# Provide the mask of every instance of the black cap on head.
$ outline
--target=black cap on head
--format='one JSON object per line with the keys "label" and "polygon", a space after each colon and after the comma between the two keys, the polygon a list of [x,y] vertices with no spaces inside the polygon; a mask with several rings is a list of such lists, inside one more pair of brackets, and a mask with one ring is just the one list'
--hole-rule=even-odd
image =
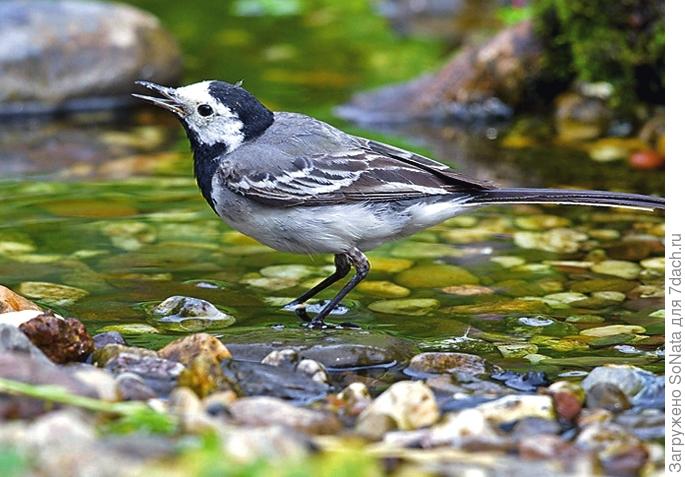
{"label": "black cap on head", "polygon": [[242,131],[246,141],[253,139],[261,135],[274,121],[274,114],[267,108],[256,98],[242,87],[221,81],[213,80],[209,86],[209,93],[223,104],[235,112],[244,126]]}

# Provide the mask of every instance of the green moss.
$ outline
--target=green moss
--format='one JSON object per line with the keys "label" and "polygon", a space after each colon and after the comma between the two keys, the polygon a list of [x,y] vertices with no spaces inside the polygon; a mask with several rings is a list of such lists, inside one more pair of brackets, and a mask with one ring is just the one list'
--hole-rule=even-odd
{"label": "green moss", "polygon": [[549,80],[566,83],[575,79],[588,82],[609,82],[613,87],[614,93],[610,100],[611,106],[627,112],[637,99],[659,104],[663,102],[664,82],[664,1],[636,0],[621,0],[610,2],[595,0],[537,0],[534,4],[534,20],[536,30],[544,42],[546,50],[544,61],[545,75]]}

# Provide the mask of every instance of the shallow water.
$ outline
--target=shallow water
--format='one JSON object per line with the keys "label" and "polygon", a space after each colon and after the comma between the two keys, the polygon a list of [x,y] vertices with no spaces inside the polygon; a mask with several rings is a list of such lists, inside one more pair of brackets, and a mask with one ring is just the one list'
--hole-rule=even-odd
{"label": "shallow water", "polygon": [[[176,294],[206,299],[237,318],[234,325],[211,329],[231,340],[252,339],[270,341],[291,337],[319,337],[300,329],[296,317],[279,306],[330,272],[332,257],[291,255],[273,251],[224,226],[202,200],[191,175],[191,161],[179,126],[166,115],[142,109],[56,121],[0,125],[0,202],[0,276],[3,284],[19,290],[36,290],[29,282],[51,282],[86,290],[86,296],[60,302],[35,294],[36,301],[48,304],[63,314],[77,316],[94,332],[115,324],[149,324],[160,333],[127,333],[131,343],[156,347],[185,330],[166,326],[146,314],[146,306]],[[349,295],[345,317],[332,317],[361,325],[364,330],[356,333],[407,338],[423,349],[473,351],[509,368],[528,367],[538,354],[551,358],[536,366],[552,375],[611,362],[633,363],[658,371],[663,365],[659,349],[663,342],[663,265],[656,259],[663,256],[663,214],[574,207],[516,207],[476,209],[409,239],[386,245],[370,254],[373,268],[367,284]],[[507,185],[568,186],[659,193],[663,188],[662,172],[634,172],[621,163],[598,164],[589,160],[577,145],[559,145],[543,140],[525,149],[506,149],[501,142],[509,125],[494,127],[416,125],[374,133],[333,119],[330,109],[359,89],[408,78],[439,63],[442,45],[436,40],[399,39],[360,1],[344,7],[329,1],[305,8],[295,1],[295,14],[274,13],[245,17],[245,2],[203,2],[203,8],[191,10],[162,1],[132,1],[157,13],[180,39],[187,56],[188,81],[207,78],[240,79],[273,109],[301,111],[335,123],[349,131],[379,138],[424,152],[478,177],[495,179]],[[595,336],[588,329],[622,324],[623,328]],[[202,323],[192,323],[186,331],[201,329]],[[321,295],[333,296],[337,286]],[[608,258],[622,263],[605,265]]]}

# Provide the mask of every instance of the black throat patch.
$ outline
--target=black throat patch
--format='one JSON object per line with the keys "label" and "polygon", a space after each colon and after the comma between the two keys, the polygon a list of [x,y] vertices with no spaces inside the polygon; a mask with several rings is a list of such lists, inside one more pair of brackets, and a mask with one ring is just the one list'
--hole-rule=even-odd
{"label": "black throat patch", "polygon": [[194,131],[183,121],[182,122],[190,142],[194,158],[194,174],[199,188],[203,196],[214,212],[217,213],[212,195],[212,184],[213,178],[219,166],[221,157],[227,151],[227,146],[222,143],[216,143],[211,145],[207,145],[201,142]]}

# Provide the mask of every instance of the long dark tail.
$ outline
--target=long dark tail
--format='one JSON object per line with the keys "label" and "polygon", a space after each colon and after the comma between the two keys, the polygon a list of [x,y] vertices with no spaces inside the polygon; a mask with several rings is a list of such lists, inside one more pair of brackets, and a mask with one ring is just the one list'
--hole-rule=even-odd
{"label": "long dark tail", "polygon": [[533,204],[587,205],[592,206],[619,207],[653,210],[665,208],[665,200],[659,197],[636,194],[603,191],[583,190],[511,188],[513,189],[486,189],[475,193],[462,204],[467,205],[496,204],[514,203]]}

